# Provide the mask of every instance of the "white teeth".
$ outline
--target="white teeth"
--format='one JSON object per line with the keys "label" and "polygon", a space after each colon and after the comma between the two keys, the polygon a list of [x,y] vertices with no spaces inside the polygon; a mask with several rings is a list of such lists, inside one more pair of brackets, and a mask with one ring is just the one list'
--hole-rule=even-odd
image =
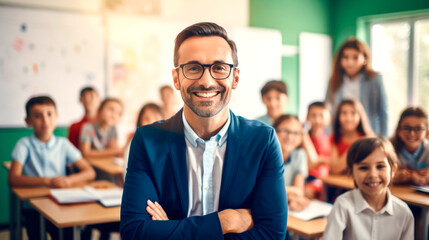
{"label": "white teeth", "polygon": [[216,92],[196,92],[195,94],[200,97],[209,98],[214,96],[218,93]]}
{"label": "white teeth", "polygon": [[377,183],[367,183],[367,185],[371,187],[375,187],[379,185],[378,181]]}

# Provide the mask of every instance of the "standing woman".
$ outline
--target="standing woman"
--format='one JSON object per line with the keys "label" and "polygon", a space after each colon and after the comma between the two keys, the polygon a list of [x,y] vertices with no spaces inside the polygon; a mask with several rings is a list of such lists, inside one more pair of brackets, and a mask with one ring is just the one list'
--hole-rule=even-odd
{"label": "standing woman", "polygon": [[370,121],[371,126],[373,130],[377,135],[387,137],[388,123],[387,101],[382,79],[381,75],[374,71],[370,65],[370,52],[368,46],[353,37],[349,37],[340,47],[335,57],[327,92],[326,101],[331,105],[332,109],[336,109],[340,101],[344,99],[356,99],[361,102]]}

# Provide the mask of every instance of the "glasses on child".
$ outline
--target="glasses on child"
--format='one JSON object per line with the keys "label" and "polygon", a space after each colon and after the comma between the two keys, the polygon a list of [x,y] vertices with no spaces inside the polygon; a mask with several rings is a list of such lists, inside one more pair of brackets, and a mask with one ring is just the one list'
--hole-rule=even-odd
{"label": "glasses on child", "polygon": [[277,134],[281,134],[290,135],[296,137],[302,135],[302,132],[296,131],[291,131],[287,129],[278,129],[276,130]]}
{"label": "glasses on child", "polygon": [[192,63],[188,63],[186,64],[182,64],[175,68],[177,69],[181,68],[184,75],[187,79],[192,80],[196,80],[200,79],[203,75],[206,67],[209,68],[209,71],[212,78],[216,80],[223,80],[229,77],[232,69],[234,68],[234,64],[222,63],[206,64]]}
{"label": "glasses on child", "polygon": [[407,134],[410,134],[413,130],[417,135],[427,130],[427,127],[423,126],[418,126],[414,127],[408,126],[403,126],[399,128],[399,130]]}

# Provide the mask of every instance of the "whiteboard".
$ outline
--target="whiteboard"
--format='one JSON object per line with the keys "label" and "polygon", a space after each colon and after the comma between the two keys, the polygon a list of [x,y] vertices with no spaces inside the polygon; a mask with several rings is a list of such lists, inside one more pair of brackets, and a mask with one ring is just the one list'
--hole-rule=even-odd
{"label": "whiteboard", "polygon": [[94,86],[103,97],[105,79],[104,74],[104,41],[102,20],[101,16],[57,11],[27,9],[8,7],[0,7],[0,127],[25,127],[25,103],[31,96],[44,94],[52,96],[57,105],[57,110],[59,114],[57,125],[66,127],[83,116],[83,111],[79,101],[79,92],[82,87],[89,85]]}
{"label": "whiteboard", "polygon": [[[148,102],[154,102],[159,103],[159,87],[166,84],[173,86],[172,76],[174,41],[177,34],[192,23],[176,22],[168,22],[152,18],[137,16],[125,16],[117,14],[109,14],[107,20],[109,45],[108,46],[108,94],[119,98],[126,104],[120,129],[134,129],[138,112],[142,105]],[[262,102],[260,95],[260,90],[267,80],[281,78],[281,44],[282,40],[280,31],[255,28],[232,28],[227,28],[229,36],[236,42],[238,50],[240,77],[237,89],[233,90],[230,105],[231,109],[237,114],[249,118],[255,118],[266,113],[266,109]],[[176,91],[177,100],[183,107],[183,102],[180,97],[180,93]]]}
{"label": "whiteboard", "polygon": [[299,100],[299,116],[302,121],[306,118],[308,105],[315,101],[324,101],[329,78],[331,73],[332,45],[332,40],[328,35],[311,33],[301,33],[299,37],[299,61],[300,65]]}

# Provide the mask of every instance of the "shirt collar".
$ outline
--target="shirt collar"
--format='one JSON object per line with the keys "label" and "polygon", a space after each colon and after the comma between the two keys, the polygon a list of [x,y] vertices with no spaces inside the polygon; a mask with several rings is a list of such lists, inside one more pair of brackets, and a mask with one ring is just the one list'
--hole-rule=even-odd
{"label": "shirt collar", "polygon": [[[368,209],[374,213],[375,213],[375,210],[371,207],[363,197],[362,194],[359,189],[358,190],[357,188],[352,191],[353,197],[355,201],[355,213],[357,214],[362,212],[367,209]],[[388,213],[389,215],[393,215],[394,214],[393,210],[393,206],[391,194],[389,189],[387,189],[387,202],[385,206],[378,212],[379,214]]]}
{"label": "shirt collar", "polygon": [[423,141],[419,146],[417,150],[413,153],[408,152],[405,148],[405,147],[401,149],[401,152],[407,160],[412,160],[410,161],[416,162],[420,155],[423,150],[423,143],[424,145]]}
{"label": "shirt collar", "polygon": [[41,141],[33,134],[31,137],[31,139],[37,147],[41,148],[45,147],[50,148],[54,145],[56,139],[55,135],[52,134],[50,138],[47,143],[45,143]]}
{"label": "shirt collar", "polygon": [[[184,125],[184,131],[185,139],[195,147],[199,146],[198,145],[198,142],[202,143],[206,142],[198,136],[191,127],[187,121],[185,117],[184,112],[182,112],[182,118]],[[228,133],[227,131],[229,127],[230,123],[230,113],[228,110],[228,119],[227,121],[220,131],[215,135],[211,137],[209,141],[211,141],[215,140],[218,144],[218,146],[221,146],[226,142]]]}
{"label": "shirt collar", "polygon": [[350,83],[356,83],[356,84],[362,80],[362,73],[359,73],[353,81],[351,80],[350,79],[347,74],[344,74],[344,81]]}

